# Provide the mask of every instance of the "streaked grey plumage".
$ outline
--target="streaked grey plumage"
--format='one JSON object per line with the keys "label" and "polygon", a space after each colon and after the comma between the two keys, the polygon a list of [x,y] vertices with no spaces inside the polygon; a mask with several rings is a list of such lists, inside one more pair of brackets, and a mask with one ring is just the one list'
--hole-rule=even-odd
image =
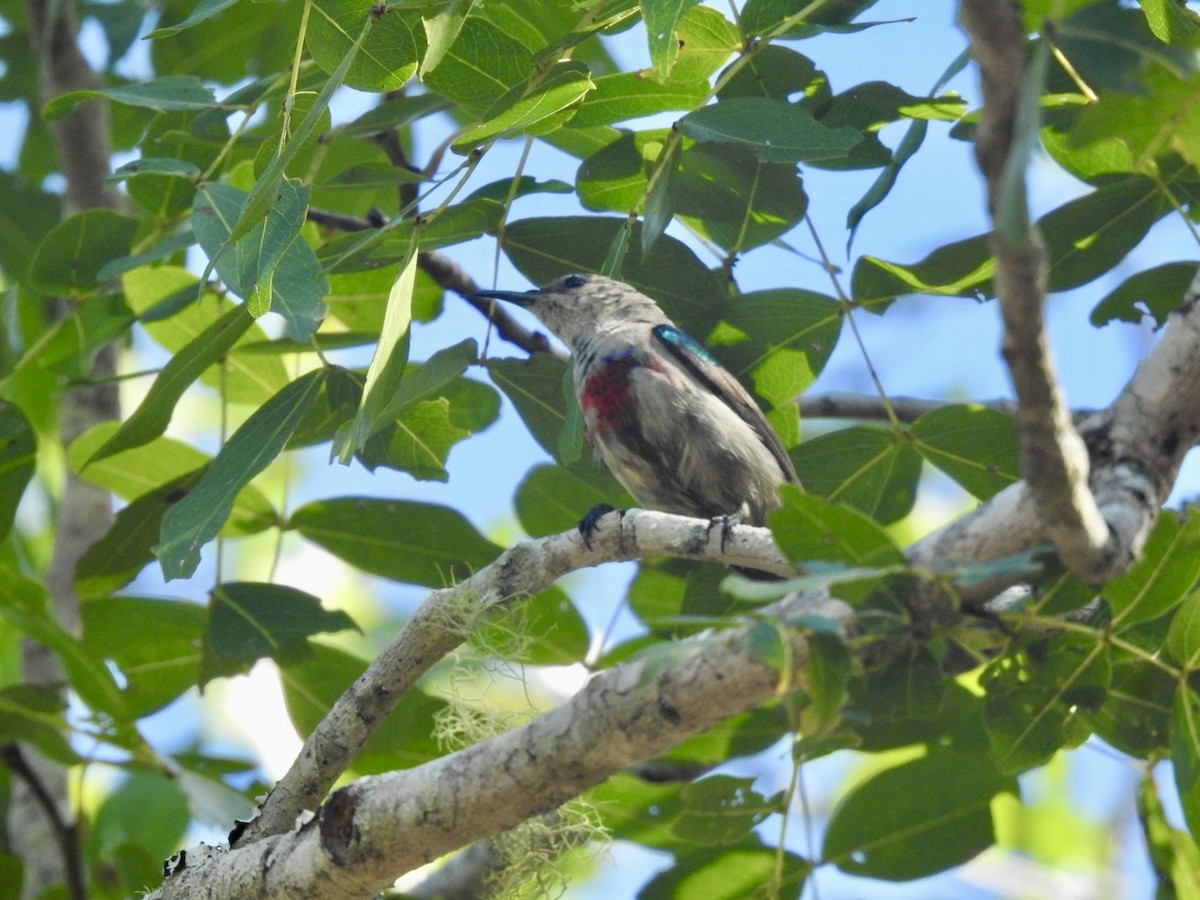
{"label": "streaked grey plumage", "polygon": [[531,292],[480,291],[476,296],[513,302],[530,310],[571,349],[574,361],[574,385],[585,420],[587,435],[599,458],[643,507],[704,518],[741,514],[748,523],[763,524],[767,511],[778,504],[777,489],[782,482],[800,483],[787,452],[750,395],[702,346],[675,327],[654,301],[627,285],[599,275],[569,275]]}

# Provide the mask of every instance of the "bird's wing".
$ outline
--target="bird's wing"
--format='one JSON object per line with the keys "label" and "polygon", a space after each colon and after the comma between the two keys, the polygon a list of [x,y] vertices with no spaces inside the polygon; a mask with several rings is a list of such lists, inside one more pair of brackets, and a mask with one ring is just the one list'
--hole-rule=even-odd
{"label": "bird's wing", "polygon": [[673,325],[661,324],[652,328],[652,335],[669,355],[702,386],[725,401],[757,434],[779,464],[788,481],[795,484],[800,483],[789,455],[776,434],[751,396],[732,374],[717,361],[707,349],[693,338]]}

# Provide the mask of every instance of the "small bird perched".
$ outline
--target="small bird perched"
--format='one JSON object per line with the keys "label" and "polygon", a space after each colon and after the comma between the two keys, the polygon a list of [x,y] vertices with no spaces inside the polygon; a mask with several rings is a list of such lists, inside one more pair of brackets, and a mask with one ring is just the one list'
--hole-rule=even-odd
{"label": "small bird perched", "polygon": [[684,515],[712,518],[735,516],[750,524],[763,525],[768,510],[778,505],[778,485],[788,482],[799,485],[799,479],[783,445],[748,392],[702,345],[675,326],[652,299],[623,283],[598,275],[573,273],[530,292],[478,291],[476,297],[512,302],[531,311],[570,348],[574,362],[574,384],[589,441],[600,459],[643,507]]}

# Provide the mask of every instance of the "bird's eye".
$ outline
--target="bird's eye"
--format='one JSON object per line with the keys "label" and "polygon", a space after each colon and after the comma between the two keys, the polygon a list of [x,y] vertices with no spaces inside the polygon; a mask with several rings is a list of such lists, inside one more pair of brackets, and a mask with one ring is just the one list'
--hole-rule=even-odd
{"label": "bird's eye", "polygon": [[563,283],[564,287],[570,289],[574,289],[584,286],[585,281],[581,276],[575,275],[566,277]]}

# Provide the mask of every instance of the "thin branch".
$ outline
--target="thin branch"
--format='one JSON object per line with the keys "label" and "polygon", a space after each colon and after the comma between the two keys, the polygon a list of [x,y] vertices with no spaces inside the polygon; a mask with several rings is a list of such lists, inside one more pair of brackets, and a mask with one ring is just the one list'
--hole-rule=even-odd
{"label": "thin branch", "polygon": [[[802,418],[844,419],[890,421],[887,408],[877,395],[831,392],[826,394],[806,395],[798,398],[797,403]],[[953,405],[955,401],[889,396],[888,401],[899,421],[910,424],[926,414]],[[1016,413],[1016,404],[1009,400],[971,401],[972,406],[981,406],[1011,415]]]}
{"label": "thin branch", "polygon": [[795,572],[780,555],[766,529],[735,525],[725,540],[709,521],[642,510],[604,516],[587,544],[576,530],[505,550],[495,562],[461,583],[432,593],[394,639],[332,707],[306,741],[295,762],[262,803],[258,815],[232,841],[243,844],[286,831],[303,811],[315,809],[378,725],[425,672],[468,637],[484,615],[542,591],[567,572],[607,562],[659,555],[714,561],[786,575]]}
{"label": "thin branch", "polygon": [[[634,762],[654,756],[711,725],[800,687],[809,651],[805,629],[779,630],[795,681],[783,681],[780,668],[763,658],[760,620],[752,622],[664,645],[596,675],[565,704],[497,737],[414,768],[361,779],[333,794],[312,822],[177,872],[149,898],[209,897],[322,898],[369,896],[390,884],[397,875],[554,808]],[[793,595],[761,611],[784,621],[799,614],[815,612],[836,621],[846,621],[850,607],[818,597]],[[580,552],[561,537],[542,540],[547,558]]]}
{"label": "thin branch", "polygon": [[[525,328],[503,308],[473,296],[479,287],[466,271],[448,257],[435,251],[420,251],[418,255],[418,264],[443,290],[452,291],[478,311],[494,325],[499,336],[529,353],[546,353],[565,359],[564,355],[551,345],[545,334]],[[381,222],[330,211],[310,208],[307,213],[307,219],[323,227],[346,232],[360,232],[380,227]]]}
{"label": "thin branch", "polygon": [[44,784],[36,771],[27,761],[18,744],[7,744],[0,748],[0,760],[10,772],[24,783],[40,807],[55,836],[61,857],[65,864],[65,881],[69,897],[73,900],[86,900],[87,894],[77,830],[73,823],[65,819],[60,813],[57,801]]}
{"label": "thin branch", "polygon": [[1041,87],[1025,74],[1026,38],[1019,7],[1013,0],[962,0],[960,19],[971,40],[971,51],[980,68],[984,103],[976,139],[976,157],[987,182],[989,210],[995,225],[990,242],[996,262],[996,288],[1005,327],[1002,348],[1019,404],[1018,427],[1022,450],[1022,472],[1046,536],[1053,542],[1065,564],[1086,580],[1097,583],[1125,569],[1135,556],[1132,536],[1113,536],[1088,485],[1089,462],[1086,448],[1075,427],[1055,374],[1042,317],[1045,294],[1045,250],[1036,226],[1030,221],[1024,185],[1025,142],[1032,139],[1032,129],[1024,119],[1028,95]]}

